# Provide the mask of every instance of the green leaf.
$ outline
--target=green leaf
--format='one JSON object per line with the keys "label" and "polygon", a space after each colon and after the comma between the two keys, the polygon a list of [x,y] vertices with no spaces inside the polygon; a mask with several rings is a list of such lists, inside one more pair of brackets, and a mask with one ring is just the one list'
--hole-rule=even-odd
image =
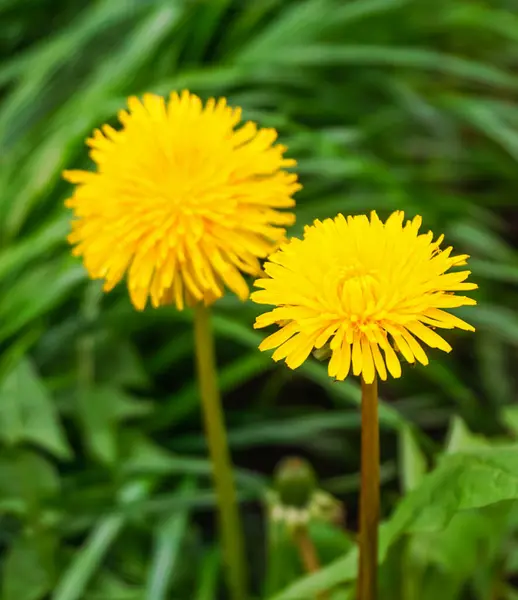
{"label": "green leaf", "polygon": [[9,372],[0,384],[0,435],[4,442],[13,445],[25,442],[33,443],[50,452],[59,458],[70,458],[71,452],[62,427],[53,401],[42,382],[38,377],[31,363],[24,358]]}
{"label": "green leaf", "polygon": [[308,44],[303,46],[291,46],[284,51],[276,54],[268,53],[267,60],[273,64],[287,66],[340,65],[344,64],[357,65],[370,65],[380,67],[401,67],[423,69],[456,76],[463,79],[502,88],[517,89],[518,84],[511,75],[492,66],[461,58],[456,56],[417,47],[401,47],[356,45]]}
{"label": "green leaf", "polygon": [[300,572],[300,563],[293,542],[292,538],[284,523],[272,519],[268,516],[266,525],[267,527],[266,571],[263,583],[263,594],[268,597],[279,592],[284,587],[299,576]]}
{"label": "green leaf", "polygon": [[387,542],[391,543],[403,533],[426,531],[436,531],[445,527],[457,512],[478,508],[505,501],[518,499],[518,446],[475,449],[471,452],[446,455],[435,470],[424,477],[421,485],[403,499],[387,526]]}
{"label": "green leaf", "polygon": [[485,448],[490,445],[488,440],[482,436],[473,434],[468,428],[464,421],[459,416],[454,416],[451,423],[446,450],[447,453],[452,453],[475,450],[479,448]]}
{"label": "green leaf", "polygon": [[505,535],[509,530],[509,515],[510,507],[506,504],[499,504],[478,509],[457,513],[445,529],[435,532],[421,535],[423,546],[427,552],[427,562],[435,564],[440,568],[466,580],[470,577],[480,564],[489,565],[497,558]]}
{"label": "green leaf", "polygon": [[218,576],[220,567],[220,560],[219,551],[215,550],[211,550],[203,560],[200,570],[199,579],[197,576],[198,584],[195,596],[194,595],[195,600],[214,600],[217,596],[217,592],[219,580]]}
{"label": "green leaf", "polygon": [[37,318],[49,313],[67,298],[78,285],[84,281],[85,273],[82,266],[74,264],[66,257],[63,261],[59,260],[54,262],[34,267],[11,285],[8,293],[3,294],[0,298],[0,342],[14,334]]}
{"label": "green leaf", "polygon": [[[476,222],[466,222],[462,221],[451,224],[448,230],[449,235],[458,242],[461,246],[466,248],[472,252],[476,252],[479,257],[487,257],[493,262],[508,262],[513,260],[515,254],[511,246],[502,238],[481,224]],[[478,261],[474,261],[476,266]]]}
{"label": "green leaf", "polygon": [[100,386],[84,390],[79,393],[79,411],[83,424],[83,428],[86,441],[92,455],[103,463],[112,464],[116,461],[118,454],[118,426],[120,422],[130,418],[146,415],[151,410],[149,405],[141,400],[137,400],[115,387],[107,386]]}
{"label": "green leaf", "polygon": [[314,598],[319,592],[331,589],[340,584],[354,580],[356,576],[358,564],[358,552],[356,547],[341,558],[316,573],[303,577],[292,584],[268,600],[308,600]]}
{"label": "green leaf", "polygon": [[456,97],[447,99],[447,105],[453,109],[462,118],[479,129],[491,139],[493,140],[509,153],[514,160],[518,160],[518,135],[498,113],[495,108],[487,103],[470,98],[462,98]]}
{"label": "green leaf", "polygon": [[0,282],[18,272],[44,253],[57,247],[64,245],[66,235],[69,229],[68,222],[61,213],[56,217],[52,218],[33,234],[23,238],[18,242],[10,245],[0,252]]}
{"label": "green leaf", "polygon": [[513,433],[515,437],[518,437],[518,406],[506,406],[502,411],[502,420],[509,430]]}
{"label": "green leaf", "polygon": [[[518,499],[518,445],[498,448],[491,448],[469,453],[461,453],[445,456],[438,467],[424,477],[420,485],[411,492],[401,501],[392,518],[380,528],[380,544],[379,561],[384,560],[388,548],[406,533],[435,532],[445,528],[458,512],[484,507],[505,501]],[[355,579],[358,557],[356,548],[344,556],[315,574],[304,577],[273,597],[271,600],[301,600],[312,597],[319,592]]]}
{"label": "green leaf", "polygon": [[490,402],[493,409],[498,409],[503,406],[514,403],[514,393],[512,377],[510,376],[512,368],[507,345],[504,341],[492,332],[488,332],[478,331],[476,338],[476,346],[478,362],[478,370],[483,386],[483,391]]}
{"label": "green leaf", "polygon": [[[174,576],[182,544],[186,531],[189,516],[188,509],[185,508],[174,512],[162,522],[158,523],[155,533],[154,549],[148,574],[145,598],[147,600],[167,600],[170,581]],[[195,488],[192,480],[186,480],[177,494],[181,497]]]}
{"label": "green leaf", "polygon": [[27,51],[24,56],[16,56],[18,69],[14,70],[9,63],[5,63],[0,73],[6,70],[22,73],[22,77],[10,95],[2,110],[0,121],[4,138],[1,143],[7,143],[7,138],[12,143],[14,134],[23,133],[26,128],[35,118],[29,113],[38,109],[31,100],[35,97],[41,98],[57,90],[49,86],[49,81],[54,73],[66,63],[72,55],[79,55],[103,29],[109,30],[117,21],[125,22],[131,14],[138,3],[131,1],[123,7],[106,0],[93,5],[83,12],[79,12],[76,19],[65,28],[60,30],[55,35],[43,38],[43,43]]}
{"label": "green leaf", "polygon": [[127,341],[109,339],[103,344],[96,344],[96,377],[98,381],[107,383],[112,386],[116,386],[137,388],[146,388],[149,384],[149,377],[145,370],[140,357],[135,347]]}
{"label": "green leaf", "polygon": [[325,565],[351,551],[355,544],[352,535],[350,535],[340,528],[327,522],[319,521],[313,521],[309,527],[309,533],[311,538],[315,545],[320,562]]}
{"label": "green leaf", "polygon": [[325,0],[307,0],[291,6],[287,6],[265,31],[251,38],[251,42],[243,49],[238,58],[240,62],[256,61],[261,62],[279,50],[283,53],[293,45],[300,43],[307,43],[322,36],[323,30],[339,26],[343,28],[371,15],[391,10],[407,3],[405,0],[355,0],[343,5]]}
{"label": "green leaf", "polygon": [[51,463],[41,456],[31,451],[22,450],[12,454],[0,456],[0,511],[29,515],[32,519],[37,514],[40,506],[44,501],[58,494],[60,487],[60,480],[56,469]]}
{"label": "green leaf", "polygon": [[[159,446],[138,432],[130,430],[126,432],[122,442],[127,449],[127,458],[122,464],[124,472],[132,474],[170,474],[197,475],[209,477],[212,475],[212,465],[209,459],[174,454]],[[266,488],[266,479],[261,475],[241,469],[235,469],[234,473],[237,481],[244,487],[263,492]]]}
{"label": "green leaf", "polygon": [[45,597],[52,590],[54,571],[54,550],[55,543],[53,539],[41,534],[19,536],[10,548],[4,560],[2,584],[2,600],[38,600]]}
{"label": "green leaf", "polygon": [[[234,389],[251,378],[258,375],[271,367],[271,362],[268,357],[257,352],[253,352],[240,357],[229,364],[219,369],[218,376],[221,393],[225,393]],[[168,403],[156,417],[156,428],[164,428],[170,423],[178,424],[199,407],[199,393],[197,383],[191,382],[171,397]]]}
{"label": "green leaf", "polygon": [[405,492],[410,491],[419,485],[427,469],[426,459],[418,444],[415,434],[410,427],[403,427],[399,433],[399,446],[400,468],[402,487]]}
{"label": "green leaf", "polygon": [[493,304],[482,303],[474,310],[458,309],[457,312],[462,318],[467,318],[472,324],[478,328],[486,330],[495,334],[508,343],[518,346],[518,317],[514,310]]}
{"label": "green leaf", "polygon": [[[126,517],[122,514],[113,514],[101,519],[91,533],[81,548],[76,550],[72,561],[64,571],[52,595],[52,600],[78,600],[83,597],[83,593],[88,583],[104,560],[106,554],[125,525]],[[149,491],[149,485],[145,482],[130,482],[121,490],[120,501],[121,506],[138,501],[145,497]]]}
{"label": "green leaf", "polygon": [[91,588],[84,596],[84,600],[104,600],[111,599],[118,600],[142,600],[144,592],[141,587],[127,582],[122,579],[117,577],[111,572],[106,570],[101,572],[92,584]]}

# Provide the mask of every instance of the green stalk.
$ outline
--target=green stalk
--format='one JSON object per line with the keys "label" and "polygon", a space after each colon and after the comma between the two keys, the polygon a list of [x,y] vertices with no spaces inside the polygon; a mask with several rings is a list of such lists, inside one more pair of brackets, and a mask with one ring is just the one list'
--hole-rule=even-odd
{"label": "green stalk", "polygon": [[242,600],[246,599],[247,578],[242,527],[238,507],[231,461],[217,379],[213,336],[209,310],[199,303],[194,310],[194,325],[197,369],[205,429],[212,466],[212,472],[217,498],[223,556],[227,574],[227,578],[232,600]]}
{"label": "green stalk", "polygon": [[372,384],[366,384],[362,378],[362,398],[361,461],[360,519],[360,529],[359,540],[360,552],[359,563],[358,596],[359,600],[377,600],[377,579],[378,529],[380,506],[379,428],[377,383],[376,379]]}

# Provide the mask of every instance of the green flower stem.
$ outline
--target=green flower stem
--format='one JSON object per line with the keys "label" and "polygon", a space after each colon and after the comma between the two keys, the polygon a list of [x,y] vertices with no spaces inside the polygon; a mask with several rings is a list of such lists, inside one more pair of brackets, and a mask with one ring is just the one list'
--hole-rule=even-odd
{"label": "green flower stem", "polygon": [[377,600],[377,570],[378,542],[378,528],[380,508],[380,487],[378,398],[376,380],[371,384],[366,384],[362,378],[362,390],[361,467],[360,516],[360,529],[359,540],[360,552],[359,561],[358,596],[359,600]]}
{"label": "green flower stem", "polygon": [[197,369],[206,436],[212,465],[212,472],[217,498],[224,563],[226,567],[228,583],[232,600],[242,600],[246,599],[247,578],[242,527],[238,507],[231,461],[217,379],[214,346],[209,310],[199,303],[194,310],[194,323]]}

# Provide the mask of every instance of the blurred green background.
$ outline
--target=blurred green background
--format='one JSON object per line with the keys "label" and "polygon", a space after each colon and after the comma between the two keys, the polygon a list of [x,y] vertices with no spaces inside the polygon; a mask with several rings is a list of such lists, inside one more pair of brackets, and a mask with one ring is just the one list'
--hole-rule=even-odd
{"label": "blurred green background", "polygon": [[[384,217],[395,208],[423,215],[425,228],[444,233],[459,252],[468,252],[480,306],[459,312],[478,328],[476,335],[448,332],[452,355],[432,351],[430,367],[407,367],[402,379],[382,384],[381,393],[383,515],[390,516],[399,499],[446,450],[511,441],[518,432],[517,388],[518,212],[518,1],[503,0],[0,0],[0,543],[2,600],[210,600],[220,597],[221,570],[214,525],[214,506],[192,362],[191,315],[170,309],[133,311],[123,285],[104,298],[96,281],[91,283],[65,243],[70,216],[62,205],[71,187],[59,178],[63,168],[88,166],[84,139],[102,122],[111,122],[128,95],[188,88],[204,98],[223,95],[263,126],[275,126],[295,159],[304,188],[298,195],[296,235],[314,218],[377,210]],[[288,453],[305,456],[317,467],[322,487],[344,501],[346,529],[315,525],[314,535],[322,562],[331,563],[351,547],[355,525],[359,462],[359,389],[354,379],[336,385],[327,378],[325,365],[310,360],[294,373],[256,350],[262,334],[251,329],[258,308],[229,296],[216,304],[214,318],[220,374],[245,523],[256,598],[270,596],[301,575],[301,567],[287,542],[281,579],[265,591],[265,523],[262,499],[276,462]],[[383,600],[518,599],[518,515],[512,506],[456,516],[445,531],[416,534],[395,545],[382,569]],[[348,585],[338,585],[332,599],[351,598]],[[275,597],[296,600],[307,596],[297,591]]]}

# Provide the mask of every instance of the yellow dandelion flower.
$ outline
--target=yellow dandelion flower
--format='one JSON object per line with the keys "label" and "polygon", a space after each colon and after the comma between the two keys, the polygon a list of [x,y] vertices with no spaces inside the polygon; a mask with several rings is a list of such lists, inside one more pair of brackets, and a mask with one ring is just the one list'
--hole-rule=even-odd
{"label": "yellow dandelion flower", "polygon": [[285,146],[274,143],[278,135],[274,129],[260,129],[250,121],[239,127],[242,109],[229,107],[224,99],[209,99],[205,106],[197,96],[185,91],[180,95],[173,93],[167,102],[160,96],[148,94],[141,100],[129,97],[128,109],[119,113],[120,131],[106,124],[88,140],[90,156],[97,166],[96,172],[77,170],[66,171],[63,176],[76,186],[73,196],[65,203],[74,211],[74,219],[69,240],[74,246],[74,254],[81,256],[91,278],[104,280],[104,291],[109,291],[127,274],[128,289],[134,306],[143,310],[149,296],[154,307],[174,302],[179,309],[200,301],[208,304],[223,295],[225,285],[242,299],[247,299],[249,289],[242,274],[257,276],[261,273],[259,260],[272,252],[284,237],[285,227],[294,223],[294,214],[278,210],[294,206],[293,194],[300,188],[296,176],[282,170],[295,164],[294,160],[284,158]]}
{"label": "yellow dandelion flower", "polygon": [[346,218],[342,215],[306,227],[303,239],[292,239],[273,254],[263,268],[269,278],[260,279],[254,284],[263,290],[252,293],[252,301],[277,306],[273,310],[258,317],[254,327],[259,328],[277,323],[282,327],[262,342],[260,350],[276,349],[273,355],[274,360],[285,359],[289,367],[296,368],[302,364],[313,350],[329,345],[331,356],[328,367],[329,376],[343,381],[351,370],[354,375],[362,375],[366,383],[372,383],[376,373],[385,381],[388,372],[397,379],[401,374],[401,365],[395,349],[410,363],[417,361],[426,365],[429,359],[420,343],[449,352],[452,347],[433,329],[438,328],[457,328],[474,331],[474,327],[443,309],[476,304],[475,300],[453,292],[477,289],[477,285],[465,281],[470,273],[466,270],[447,273],[450,268],[466,264],[467,255],[451,256],[452,247],[440,250],[443,236],[434,241],[432,232],[420,235],[421,216],[404,223],[404,213],[399,211],[392,214],[384,224],[374,211],[369,218],[365,215]]}

